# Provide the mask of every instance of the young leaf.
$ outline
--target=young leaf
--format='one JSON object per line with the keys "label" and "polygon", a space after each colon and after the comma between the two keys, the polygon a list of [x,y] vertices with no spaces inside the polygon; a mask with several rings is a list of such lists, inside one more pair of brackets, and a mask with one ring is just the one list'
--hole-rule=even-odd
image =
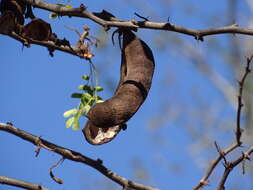
{"label": "young leaf", "polygon": [[80,129],[79,120],[75,119],[73,123],[72,129],[75,130],[79,130]]}
{"label": "young leaf", "polygon": [[80,90],[89,91],[91,90],[90,86],[86,85],[81,85],[77,88]]}
{"label": "young leaf", "polygon": [[69,5],[65,5],[66,8],[73,8],[73,6]]}
{"label": "young leaf", "polygon": [[83,75],[81,78],[84,80],[89,80],[90,77],[87,75]]}
{"label": "young leaf", "polygon": [[79,130],[80,129],[79,120],[81,116],[81,110],[79,109],[77,114],[75,115],[74,120],[72,125],[72,129],[75,130]]}
{"label": "young leaf", "polygon": [[56,13],[52,12],[51,14],[50,12],[49,18],[52,19],[56,19],[58,16]]}
{"label": "young leaf", "polygon": [[74,93],[70,96],[73,98],[82,98],[82,94],[80,93]]}
{"label": "young leaf", "polygon": [[65,117],[69,117],[73,115],[77,114],[77,109],[73,109],[69,110],[65,112],[64,112],[63,116]]}
{"label": "young leaf", "polygon": [[75,117],[72,117],[68,119],[65,124],[66,126],[66,128],[70,128],[72,125],[75,119]]}
{"label": "young leaf", "polygon": [[95,91],[99,92],[104,90],[103,89],[101,86],[96,86],[95,89]]}

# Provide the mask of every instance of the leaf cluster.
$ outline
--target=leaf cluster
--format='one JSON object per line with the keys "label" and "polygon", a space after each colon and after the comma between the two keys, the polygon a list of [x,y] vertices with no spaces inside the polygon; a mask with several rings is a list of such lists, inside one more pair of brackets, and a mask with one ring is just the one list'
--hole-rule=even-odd
{"label": "leaf cluster", "polygon": [[79,119],[80,121],[81,116],[85,116],[88,112],[93,104],[95,103],[99,103],[103,102],[102,98],[96,94],[99,92],[103,91],[103,87],[99,86],[92,87],[88,82],[90,79],[91,78],[87,75],[83,75],[82,78],[83,80],[87,81],[87,83],[85,85],[81,85],[77,88],[83,92],[81,93],[74,93],[70,96],[73,98],[77,98],[81,100],[80,101],[78,108],[71,109],[65,112],[64,112],[63,116],[67,118],[65,125],[68,128],[72,127],[73,130],[79,130],[80,128]]}

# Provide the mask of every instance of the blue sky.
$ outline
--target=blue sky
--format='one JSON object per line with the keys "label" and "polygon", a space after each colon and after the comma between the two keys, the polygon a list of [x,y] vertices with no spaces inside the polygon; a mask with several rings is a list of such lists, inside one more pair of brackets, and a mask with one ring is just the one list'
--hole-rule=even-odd
{"label": "blue sky", "polygon": [[[156,59],[156,68],[152,86],[148,98],[142,107],[128,123],[128,128],[126,132],[121,132],[117,138],[110,143],[102,146],[91,146],[85,140],[81,132],[65,128],[62,112],[77,106],[78,100],[70,98],[71,93],[76,92],[78,87],[82,82],[81,75],[89,73],[89,67],[87,62],[79,58],[56,51],[52,59],[45,48],[34,45],[30,48],[23,48],[20,43],[2,35],[0,37],[1,50],[0,79],[0,107],[0,122],[12,122],[16,127],[46,139],[62,146],[76,150],[89,157],[102,159],[107,167],[121,176],[163,189],[190,189],[197,184],[205,170],[201,169],[189,152],[189,146],[194,143],[194,138],[190,136],[187,130],[187,125],[201,125],[197,121],[187,124],[184,115],[177,115],[170,122],[170,117],[167,113],[177,113],[177,104],[185,106],[185,110],[198,101],[202,101],[206,103],[214,101],[223,107],[223,117],[227,112],[230,118],[234,113],[230,106],[224,99],[218,90],[201,74],[195,68],[180,52],[179,47],[165,42],[170,39],[170,33],[147,30],[140,30],[137,34],[150,45]],[[40,155],[36,159],[33,145],[7,133],[0,132],[0,175],[7,176],[35,183],[39,183],[50,189],[102,189],[122,189],[88,166],[66,160],[54,170],[55,175],[64,181],[63,185],[56,184],[49,176],[49,168],[61,157],[52,152],[41,150]],[[85,2],[89,10],[99,12],[104,9],[123,19],[132,19],[135,11],[142,15],[150,15],[150,20],[159,21],[166,21],[169,16],[172,23],[192,28],[216,27],[225,25],[226,5],[225,1],[186,1],[178,1],[170,4],[165,2],[161,4],[153,1],[110,1],[102,2],[94,0]],[[104,48],[92,49],[95,54],[93,61],[99,73],[99,83],[106,90],[100,94],[106,99],[111,97],[119,78],[120,52],[118,45],[113,46],[110,39],[113,29],[106,34],[99,26],[87,20],[72,18],[61,18],[54,20],[48,19],[49,12],[35,10],[35,14],[51,23],[53,30],[60,37],[69,39],[73,44],[77,41],[78,37],[74,32],[68,30],[64,25],[72,26],[80,30],[84,24],[90,26],[92,35],[105,38],[106,43]],[[229,67],[225,65],[215,56],[215,52],[210,52],[209,63],[230,80],[230,72]],[[197,42],[191,37],[178,34],[177,36],[191,43],[193,47],[200,50],[209,48],[206,43]],[[152,119],[165,114],[165,121],[153,129],[150,123]],[[219,15],[221,20],[213,24],[207,23],[209,15],[215,14]],[[226,35],[216,37],[223,46],[227,47],[227,40]],[[194,90],[204,92],[200,100],[193,96]],[[246,15],[249,11],[245,4],[241,3],[239,7]],[[202,153],[210,159],[216,154],[213,149],[211,154]],[[155,40],[161,35],[165,41],[160,44]],[[136,175],[141,175],[141,171],[145,173],[143,180],[136,178]],[[233,138],[233,130],[230,130],[226,138]],[[72,4],[78,6],[81,1],[72,0]],[[213,182],[218,179],[216,175],[212,178]],[[215,189],[212,185],[207,189]],[[17,189],[12,186],[7,189]],[[0,185],[0,189],[7,188]],[[218,118],[222,121],[227,118]],[[244,176],[246,190],[247,184]],[[81,120],[84,126],[85,120]],[[234,184],[230,180],[228,184]]]}

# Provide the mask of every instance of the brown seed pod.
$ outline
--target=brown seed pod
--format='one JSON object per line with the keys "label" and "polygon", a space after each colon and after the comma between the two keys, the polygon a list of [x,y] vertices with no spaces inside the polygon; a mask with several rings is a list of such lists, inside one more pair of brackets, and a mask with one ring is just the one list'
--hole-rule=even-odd
{"label": "brown seed pod", "polygon": [[24,15],[26,7],[26,3],[24,1],[20,0],[3,0],[1,1],[0,2],[0,12],[3,14],[7,12],[8,11],[9,11],[13,12],[17,20],[17,23],[23,25],[24,23]]}
{"label": "brown seed pod", "polygon": [[26,24],[23,28],[22,34],[21,35],[26,38],[29,38],[34,40],[43,41],[48,41],[51,36],[52,32],[50,24],[41,19],[37,18],[34,18],[30,23]]}
{"label": "brown seed pod", "polygon": [[153,55],[151,49],[130,30],[122,30],[123,36],[123,42],[121,66],[121,72],[120,81],[117,88],[114,96],[104,102],[95,104],[90,110],[87,115],[88,121],[83,129],[83,133],[87,141],[91,144],[98,145],[106,143],[110,141],[118,134],[125,122],[126,122],[135,114],[146,98],[149,90],[150,89],[155,65]]}

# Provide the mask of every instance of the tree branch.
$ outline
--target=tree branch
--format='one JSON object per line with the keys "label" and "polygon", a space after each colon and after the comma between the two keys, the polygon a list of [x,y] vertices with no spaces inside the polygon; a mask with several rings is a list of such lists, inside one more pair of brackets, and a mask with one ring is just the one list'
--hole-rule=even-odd
{"label": "tree branch", "polygon": [[230,146],[230,147],[225,150],[221,150],[218,146],[216,142],[215,141],[215,145],[219,153],[219,155],[216,159],[212,161],[206,173],[199,183],[194,189],[195,190],[199,190],[208,184],[208,179],[220,161],[223,159],[225,160],[225,170],[221,181],[217,189],[218,190],[223,190],[224,186],[224,185],[229,174],[234,167],[241,162],[247,158],[248,159],[249,159],[249,155],[253,152],[253,147],[251,148],[239,158],[235,161],[231,163],[226,161],[225,156],[237,148],[241,146],[242,142],[241,141],[241,137],[242,131],[240,123],[241,121],[241,111],[243,106],[242,101],[242,95],[245,81],[248,75],[251,71],[250,68],[250,64],[253,58],[253,55],[249,56],[251,57],[247,57],[247,63],[245,69],[245,71],[240,81],[238,81],[239,83],[239,87],[238,102],[236,120],[236,142]]}
{"label": "tree branch", "polygon": [[187,28],[180,26],[175,25],[168,22],[161,22],[141,21],[137,21],[133,20],[129,21],[123,21],[118,19],[114,17],[107,19],[106,15],[103,15],[106,11],[100,13],[100,14],[87,11],[85,6],[81,5],[80,8],[68,8],[54,4],[47,3],[41,0],[22,0],[25,2],[34,6],[35,7],[49,11],[54,12],[61,16],[66,16],[86,18],[91,20],[104,27],[108,29],[111,27],[116,27],[131,28],[135,29],[142,28],[148,29],[163,30],[171,31],[192,36],[199,40],[203,40],[203,37],[206,36],[220,34],[225,34],[229,33],[232,34],[236,34],[253,35],[253,29],[241,28],[235,24],[228,26],[216,28],[212,28],[199,30]]}
{"label": "tree branch", "polygon": [[82,163],[88,165],[101,173],[108,178],[122,186],[124,189],[130,188],[138,190],[157,190],[157,189],[153,187],[145,186],[141,184],[136,183],[118,175],[105,167],[100,159],[94,160],[81,154],[81,153],[65,148],[43,139],[37,136],[35,136],[17,128],[16,128],[10,124],[0,123],[0,131],[4,131],[17,136],[25,140],[34,144],[35,145],[54,152],[62,156],[63,156],[63,158]]}
{"label": "tree branch", "polygon": [[9,34],[4,34],[8,36],[9,36],[14,39],[19,41],[26,46],[29,47],[30,44],[34,44],[46,47],[51,49],[60,51],[64,52],[77,56],[81,58],[85,58],[84,57],[81,53],[80,55],[80,49],[78,47],[74,46],[59,46],[54,43],[50,41],[39,41],[31,39],[26,39],[22,37],[14,32],[13,32]]}
{"label": "tree branch", "polygon": [[0,176],[0,184],[2,184],[14,186],[30,190],[48,190],[48,189],[39,184],[34,184],[27,182],[11,178],[3,176]]}
{"label": "tree branch", "polygon": [[227,162],[227,164],[225,164],[225,170],[223,174],[222,178],[217,188],[217,190],[223,190],[225,189],[224,185],[228,177],[228,176],[233,169],[239,164],[246,159],[249,160],[250,160],[250,156],[253,152],[253,145],[247,152],[243,153],[242,154],[239,158],[232,162]]}

